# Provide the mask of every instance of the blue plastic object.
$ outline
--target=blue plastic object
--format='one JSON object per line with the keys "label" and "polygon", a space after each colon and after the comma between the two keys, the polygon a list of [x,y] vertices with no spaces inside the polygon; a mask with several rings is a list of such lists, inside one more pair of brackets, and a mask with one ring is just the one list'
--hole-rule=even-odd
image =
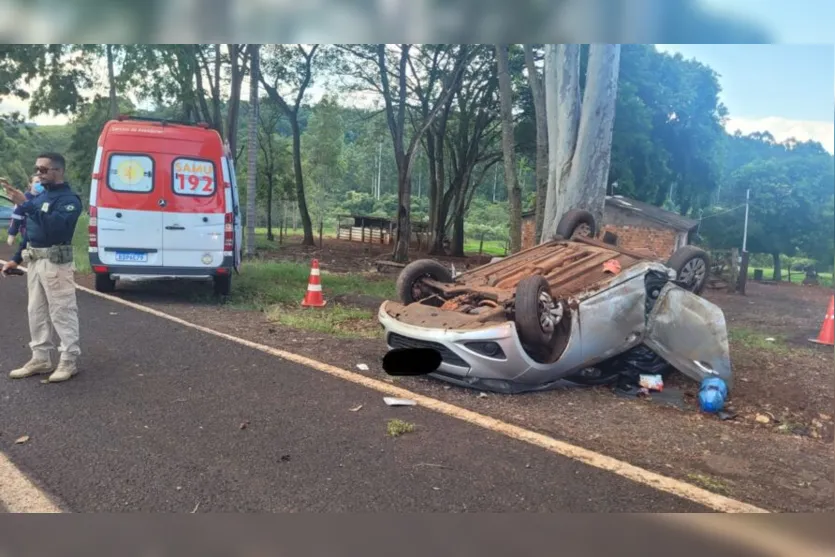
{"label": "blue plastic object", "polygon": [[708,377],[702,381],[699,394],[699,402],[701,410],[708,413],[715,413],[722,410],[728,393],[726,384],[720,377]]}

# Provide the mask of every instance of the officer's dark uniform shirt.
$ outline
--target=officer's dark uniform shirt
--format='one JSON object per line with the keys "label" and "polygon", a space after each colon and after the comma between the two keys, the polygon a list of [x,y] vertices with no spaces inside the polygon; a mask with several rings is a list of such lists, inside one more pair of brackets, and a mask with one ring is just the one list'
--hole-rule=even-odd
{"label": "officer's dark uniform shirt", "polygon": [[38,248],[46,248],[58,245],[67,245],[72,243],[76,225],[82,209],[81,198],[71,190],[69,184],[64,183],[47,188],[40,194],[20,206],[27,219],[27,225],[25,235],[13,260],[19,264],[23,262],[22,253],[27,247]]}

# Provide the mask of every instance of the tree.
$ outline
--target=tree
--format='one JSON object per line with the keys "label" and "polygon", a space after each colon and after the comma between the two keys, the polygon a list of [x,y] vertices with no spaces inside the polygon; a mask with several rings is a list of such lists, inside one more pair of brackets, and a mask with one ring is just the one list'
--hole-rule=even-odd
{"label": "tree", "polygon": [[343,64],[344,71],[360,82],[370,86],[381,95],[384,103],[386,118],[391,136],[398,173],[398,195],[397,226],[393,259],[399,262],[407,262],[411,236],[411,177],[416,150],[420,140],[444,105],[448,102],[461,77],[468,57],[466,45],[462,45],[456,56],[446,56],[447,67],[452,66],[442,81],[441,90],[435,104],[415,127],[415,131],[409,140],[406,135],[406,118],[408,106],[408,80],[407,69],[411,69],[412,78],[419,81],[422,76],[409,63],[412,44],[402,44],[397,47],[396,65],[389,62],[386,44],[343,46],[344,50],[349,53]]}
{"label": "tree", "polygon": [[257,158],[258,150],[257,141],[258,119],[258,99],[259,57],[260,44],[250,44],[250,112],[248,125],[247,205],[247,217],[246,221],[247,227],[246,252],[248,257],[255,257],[256,198]]}
{"label": "tree", "polygon": [[533,102],[536,133],[536,179],[535,236],[541,237],[548,183],[548,143],[547,120],[545,101],[545,92],[542,77],[536,67],[537,58],[534,49],[534,45],[525,44],[524,49],[527,74]]}
{"label": "tree", "polygon": [[500,97],[502,132],[502,149],[504,156],[505,181],[508,191],[508,196],[510,207],[510,249],[513,254],[521,249],[521,193],[516,174],[516,163],[513,127],[512,106],[513,102],[508,57],[508,48],[506,44],[496,45],[496,58],[497,62]]}
{"label": "tree", "polygon": [[[301,149],[301,130],[299,124],[299,109],[311,82],[315,58],[320,45],[277,45],[268,46],[264,67],[264,72],[260,75],[260,79],[270,99],[281,107],[290,123],[293,137],[293,161],[296,184],[296,196],[304,230],[303,245],[315,245],[311,221],[305,195]],[[279,91],[280,84],[289,85],[290,91],[283,93]],[[285,99],[292,98],[292,104]]]}
{"label": "tree", "polygon": [[548,115],[549,153],[549,181],[541,242],[549,241],[555,234],[559,219],[570,209],[587,209],[594,215],[597,222],[602,222],[602,217],[609,171],[620,53],[620,45],[592,45],[589,50],[588,65],[582,102],[580,94],[580,46],[575,44],[559,45],[546,45],[545,77],[546,109]]}
{"label": "tree", "polygon": [[320,224],[323,219],[323,213],[326,201],[325,197],[330,193],[335,193],[335,185],[340,183],[344,170],[344,161],[343,157],[345,129],[337,99],[329,95],[325,95],[315,107],[309,120],[307,129],[302,138],[309,169],[307,173],[312,179],[312,183],[315,187],[315,191],[307,190],[318,200]]}
{"label": "tree", "polygon": [[292,171],[292,153],[291,142],[278,134],[279,123],[284,112],[268,99],[259,103],[258,110],[259,125],[258,130],[258,145],[261,155],[259,162],[258,183],[265,191],[267,215],[267,239],[273,242],[273,201],[277,185],[281,196],[282,203],[295,186]]}

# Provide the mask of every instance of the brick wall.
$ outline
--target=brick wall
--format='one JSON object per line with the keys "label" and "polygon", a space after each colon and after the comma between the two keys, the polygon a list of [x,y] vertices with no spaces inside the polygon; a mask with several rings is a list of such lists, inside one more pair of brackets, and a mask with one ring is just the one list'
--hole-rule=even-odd
{"label": "brick wall", "polygon": [[522,249],[526,249],[532,247],[537,243],[535,237],[535,217],[522,218]]}
{"label": "brick wall", "polygon": [[[651,252],[652,256],[665,262],[675,250],[678,232],[673,229],[657,226],[641,226],[630,224],[607,224],[599,233],[598,238],[602,238],[606,231],[612,232],[618,236],[618,245],[625,248]],[[531,217],[522,219],[522,249],[533,247],[537,242],[534,236],[535,228],[535,219]]]}
{"label": "brick wall", "polygon": [[674,229],[642,227],[627,225],[606,225],[600,235],[601,239],[606,230],[618,235],[618,246],[629,249],[642,250],[648,250],[655,258],[665,261],[672,255],[676,246],[677,233]]}

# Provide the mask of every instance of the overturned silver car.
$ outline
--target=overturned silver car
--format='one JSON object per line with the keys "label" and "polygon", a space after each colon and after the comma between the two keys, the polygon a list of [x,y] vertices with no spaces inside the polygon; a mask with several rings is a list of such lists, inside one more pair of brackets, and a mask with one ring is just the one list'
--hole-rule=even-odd
{"label": "overturned silver car", "polygon": [[568,382],[592,383],[605,381],[605,361],[644,347],[696,382],[713,375],[723,378],[730,390],[733,386],[726,325],[722,310],[697,294],[704,286],[709,260],[706,253],[690,245],[680,249],[664,264],[641,254],[593,239],[595,226],[588,212],[570,211],[560,223],[557,239],[453,277],[448,269],[434,260],[418,260],[405,267],[398,280],[399,301],[384,301],[377,316],[385,330],[388,348],[433,348],[441,354],[442,364],[431,376],[465,387],[504,393],[546,390]]}

